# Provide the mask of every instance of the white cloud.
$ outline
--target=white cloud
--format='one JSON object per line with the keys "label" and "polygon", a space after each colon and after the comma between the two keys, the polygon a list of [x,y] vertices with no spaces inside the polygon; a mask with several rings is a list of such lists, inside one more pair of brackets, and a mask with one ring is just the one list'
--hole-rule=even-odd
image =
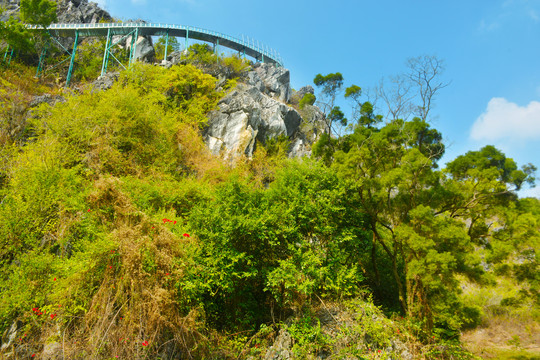
{"label": "white cloud", "polygon": [[471,130],[470,137],[474,140],[485,140],[489,141],[502,140],[519,141],[535,139],[540,139],[540,102],[534,101],[530,102],[527,106],[520,106],[503,98],[492,98],[488,103],[486,111],[480,115],[473,125]]}

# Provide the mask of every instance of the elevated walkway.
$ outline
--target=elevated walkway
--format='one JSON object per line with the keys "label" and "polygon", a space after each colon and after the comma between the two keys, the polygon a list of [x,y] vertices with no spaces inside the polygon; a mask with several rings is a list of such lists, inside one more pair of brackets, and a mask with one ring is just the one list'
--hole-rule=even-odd
{"label": "elevated walkway", "polygon": [[[276,51],[261,44],[257,41],[247,38],[240,39],[217,32],[196,27],[181,25],[176,25],[157,23],[96,23],[94,24],[51,24],[47,29],[52,36],[59,37],[101,37],[119,35],[126,36],[136,32],[138,36],[151,36],[182,37],[186,39],[186,46],[189,39],[203,41],[211,43],[217,46],[224,46],[240,53],[251,57],[258,61],[275,64],[279,66],[283,66],[283,62],[280,56]],[[44,30],[40,25],[27,25],[27,29],[38,30]]]}

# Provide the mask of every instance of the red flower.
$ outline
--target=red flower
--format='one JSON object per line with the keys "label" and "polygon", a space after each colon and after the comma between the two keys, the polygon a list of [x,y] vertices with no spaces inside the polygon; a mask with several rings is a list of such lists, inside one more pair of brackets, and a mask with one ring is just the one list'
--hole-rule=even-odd
{"label": "red flower", "polygon": [[184,233],[183,235],[184,237],[188,237],[189,239],[190,235],[188,233]]}
{"label": "red flower", "polygon": [[56,281],[56,278],[54,278],[53,281]]}
{"label": "red flower", "polygon": [[109,269],[112,269],[112,266],[109,266]]}
{"label": "red flower", "polygon": [[178,222],[175,220],[174,223],[175,224]]}
{"label": "red flower", "polygon": [[381,350],[378,350],[378,353],[381,353]]}
{"label": "red flower", "polygon": [[141,344],[144,346],[148,346],[148,341],[145,341]]}
{"label": "red flower", "polygon": [[168,276],[171,274],[169,273],[164,274],[167,276]]}
{"label": "red flower", "polygon": [[32,358],[35,357],[35,354],[32,354],[31,358],[32,356]]}
{"label": "red flower", "polygon": [[87,212],[91,212],[91,209],[88,209]]}

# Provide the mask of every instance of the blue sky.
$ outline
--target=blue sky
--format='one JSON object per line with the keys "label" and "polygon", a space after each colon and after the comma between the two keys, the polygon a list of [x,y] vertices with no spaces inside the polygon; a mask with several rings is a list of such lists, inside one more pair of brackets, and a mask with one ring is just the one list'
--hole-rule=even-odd
{"label": "blue sky", "polygon": [[[443,133],[447,147],[443,163],[471,150],[477,150],[488,143],[494,145],[520,165],[531,162],[540,168],[540,0],[389,0],[369,1],[337,0],[331,1],[309,0],[290,1],[206,0],[100,0],[99,3],[115,17],[124,20],[140,18],[147,21],[196,26],[238,37],[245,35],[258,40],[279,51],[291,75],[292,86],[297,89],[312,82],[317,73],[342,72],[347,86],[353,83],[367,89],[374,87],[381,79],[404,72],[407,58],[423,55],[434,55],[445,61],[443,79],[451,84],[440,92],[433,110],[432,126]],[[520,192],[522,196],[540,196],[540,185],[536,188]]]}

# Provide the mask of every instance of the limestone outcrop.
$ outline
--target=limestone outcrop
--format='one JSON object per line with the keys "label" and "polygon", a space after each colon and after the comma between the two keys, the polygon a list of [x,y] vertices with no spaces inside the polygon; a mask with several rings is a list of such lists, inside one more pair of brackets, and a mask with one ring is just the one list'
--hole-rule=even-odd
{"label": "limestone outcrop", "polygon": [[263,144],[269,139],[282,135],[292,138],[297,131],[302,120],[300,114],[294,109],[263,93],[253,85],[239,84],[237,88],[223,98],[218,104],[219,109],[209,115],[208,127],[205,132],[205,139],[209,147],[214,154],[223,156],[228,159],[234,159],[242,155],[249,157],[253,154],[257,141]]}
{"label": "limestone outcrop", "polygon": [[324,120],[324,114],[315,106],[307,106],[300,112],[286,104],[291,95],[289,70],[269,64],[256,64],[252,65],[252,69],[245,77],[244,82],[240,84],[220,101],[217,110],[209,114],[207,127],[204,133],[205,140],[212,153],[232,161],[242,156],[251,157],[258,144],[264,145],[268,140],[282,136],[288,137],[290,144],[288,155],[292,157],[311,156],[311,144],[318,139]]}
{"label": "limestone outcrop", "polygon": [[247,83],[255,87],[264,93],[276,98],[285,103],[289,102],[291,94],[290,83],[290,74],[289,70],[282,67],[276,67],[275,65],[264,63],[256,63],[252,66],[254,71],[249,72],[247,78]]}
{"label": "limestone outcrop", "polygon": [[65,0],[63,1],[59,1],[57,9],[58,17],[58,23],[97,23],[101,21],[112,21],[112,18],[108,12],[100,8],[96,3],[85,0]]}

